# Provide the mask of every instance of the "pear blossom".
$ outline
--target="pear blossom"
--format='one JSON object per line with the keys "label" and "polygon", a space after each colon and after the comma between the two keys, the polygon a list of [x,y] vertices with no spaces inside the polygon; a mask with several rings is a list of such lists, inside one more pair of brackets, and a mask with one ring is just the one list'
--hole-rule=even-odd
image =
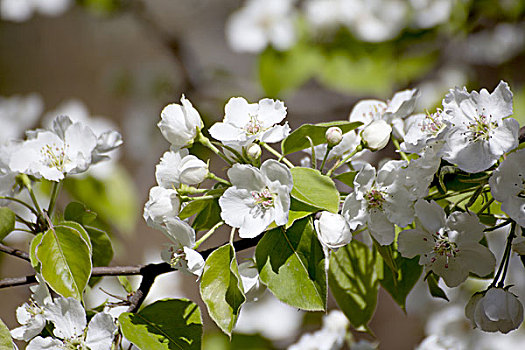
{"label": "pear blossom", "polygon": [[45,178],[52,181],[59,181],[63,179],[66,174],[75,174],[83,172],[87,170],[93,161],[92,156],[96,149],[97,145],[97,138],[90,128],[80,123],[72,123],[70,119],[66,116],[59,116],[53,121],[53,130],[38,130],[29,134],[30,138],[22,143],[12,154],[9,161],[9,166],[12,171],[18,172]]}
{"label": "pear blossom", "polygon": [[362,122],[364,128],[374,120],[384,120],[391,125],[395,119],[404,119],[413,112],[414,108],[419,92],[417,89],[405,90],[395,93],[391,100],[385,102],[378,100],[363,100],[357,103],[352,110],[349,116],[349,120],[353,122],[358,121]]}
{"label": "pear blossom", "polygon": [[196,275],[197,277],[201,276],[205,266],[205,262],[201,254],[189,247],[185,246],[181,246],[171,245],[170,247],[161,251],[161,256],[164,261],[167,262],[174,268],[190,274]]}
{"label": "pear blossom", "polygon": [[346,219],[351,230],[356,230],[359,226],[367,228],[368,232],[382,245],[390,245],[394,239],[394,224],[403,227],[411,223],[414,215],[413,203],[410,198],[410,194],[405,186],[405,179],[403,166],[407,163],[403,161],[389,161],[382,166],[378,172],[369,164],[365,164],[354,180],[354,191],[347,196],[343,205],[342,214]]}
{"label": "pear blossom", "polygon": [[401,144],[401,150],[407,153],[421,153],[428,146],[438,146],[445,143],[444,142],[450,128],[449,116],[438,109],[435,113],[419,114],[408,117],[405,124],[407,130],[404,136],[404,140]]}
{"label": "pear blossom", "polygon": [[114,334],[117,328],[111,315],[103,312],[96,314],[87,325],[85,310],[79,301],[73,298],[57,298],[55,301],[47,305],[44,309],[44,315],[46,319],[52,322],[54,326],[53,333],[56,338],[49,337],[43,338],[39,336],[30,341],[26,349],[30,350],[70,348],[75,348],[97,350],[110,350],[113,342]]}
{"label": "pear blossom", "polygon": [[333,310],[323,317],[323,325],[321,329],[313,333],[307,333],[302,336],[298,342],[288,347],[288,350],[335,350],[343,348],[349,324],[349,322],[345,315],[340,310]]}
{"label": "pear blossom", "polygon": [[161,121],[157,124],[162,134],[167,141],[171,143],[172,149],[177,150],[184,147],[191,146],[198,133],[203,128],[203,123],[199,113],[193,106],[189,100],[187,100],[183,94],[180,105],[175,103],[167,105],[161,112]]}
{"label": "pear blossom", "polygon": [[172,150],[165,152],[161,159],[160,163],[156,167],[156,178],[159,185],[166,188],[178,188],[180,184],[193,185],[204,181],[208,173],[208,165],[194,155],[190,155],[188,149],[181,149],[177,151]]}
{"label": "pear blossom", "polygon": [[477,327],[487,332],[498,332],[507,333],[518,328],[523,321],[523,305],[516,296],[505,288],[490,287],[487,291],[474,294],[468,303],[465,309],[465,314],[475,327]]}
{"label": "pear blossom", "polygon": [[428,195],[429,188],[433,180],[435,175],[438,171],[441,163],[440,152],[442,145],[438,144],[427,146],[422,153],[419,158],[410,160],[409,164],[405,169],[406,183],[406,187],[410,194],[412,200],[416,200],[424,197]]}
{"label": "pear blossom", "polygon": [[426,270],[431,271],[442,277],[448,287],[455,287],[467,279],[470,271],[480,276],[486,276],[494,270],[495,264],[495,257],[489,249],[479,243],[483,236],[484,227],[475,214],[458,212],[453,212],[447,217],[444,210],[434,200],[430,203],[420,198],[415,205],[416,215],[418,219],[416,229],[405,230],[399,234],[398,243],[398,248],[403,257],[411,258],[420,255],[419,263],[425,266]]}
{"label": "pear blossom", "polygon": [[290,128],[286,122],[283,126],[278,124],[286,117],[286,108],[282,102],[278,100],[274,100],[265,98],[256,103],[248,103],[243,97],[234,97],[229,100],[225,107],[225,114],[223,122],[215,123],[209,130],[211,136],[227,145],[231,144],[245,146],[256,140],[269,143],[273,143],[281,141],[290,134]]}
{"label": "pear blossom", "polygon": [[291,47],[296,41],[296,37],[293,20],[294,14],[293,0],[248,0],[243,7],[231,15],[226,25],[226,37],[229,44],[232,49],[239,52],[258,53],[262,51],[270,44],[278,50],[285,50]]}
{"label": "pear blossom", "polygon": [[323,211],[318,219],[314,220],[314,226],[317,233],[319,241],[325,246],[331,249],[335,249],[347,245],[352,239],[352,235],[349,227],[344,217],[341,215]]}
{"label": "pear blossom", "polygon": [[392,131],[392,127],[384,120],[374,120],[363,129],[361,133],[361,137],[364,145],[369,149],[373,151],[377,151],[383,149],[388,143],[390,139],[390,135]]}
{"label": "pear blossom", "polygon": [[[117,126],[110,120],[104,117],[91,115],[87,107],[82,101],[75,99],[70,99],[63,102],[54,110],[45,114],[43,118],[43,125],[51,129],[54,120],[56,116],[68,115],[72,122],[79,122],[89,127],[97,137],[97,146],[92,155],[93,161],[97,164],[89,169],[89,174],[101,179],[107,178],[114,172],[117,161],[119,157],[119,151],[118,147],[123,143],[121,135],[117,130]],[[101,160],[108,160],[103,162],[98,163]]]}
{"label": "pear blossom", "polygon": [[30,287],[32,294],[29,303],[25,303],[16,309],[16,316],[18,321],[22,326],[11,330],[11,334],[14,339],[28,341],[30,340],[40,333],[44,328],[46,324],[46,319],[44,315],[44,309],[46,305],[52,302],[52,300],[46,285],[38,274],[37,275],[38,285]]}
{"label": "pear blossom", "polygon": [[239,229],[240,238],[253,238],[261,233],[274,221],[278,226],[285,225],[288,221],[288,215],[290,204],[290,195],[293,185],[293,180],[290,170],[282,164],[271,159],[264,162],[260,169],[244,164],[234,164],[228,171],[228,176],[233,186],[226,190],[219,200],[219,204],[221,208],[221,216],[226,224]]}
{"label": "pear blossom", "polygon": [[525,150],[521,149],[508,155],[506,158],[494,172],[489,180],[492,196],[498,201],[502,203],[501,208],[509,217],[516,221],[518,225],[525,227]]}
{"label": "pear blossom", "polygon": [[157,228],[164,223],[164,220],[169,217],[173,217],[179,214],[181,203],[180,198],[176,190],[164,188],[160,186],[155,186],[150,189],[149,198],[148,202],[145,204],[143,216],[149,227]]}
{"label": "pear blossom", "polygon": [[471,173],[483,171],[491,167],[500,157],[518,146],[518,138],[519,124],[514,118],[508,118],[512,113],[512,94],[507,83],[501,81],[493,92],[489,93],[486,89],[482,89],[479,93],[475,91],[468,93],[466,88],[450,90],[443,101],[444,110],[453,126],[447,138],[447,147],[443,159],[457,165],[461,170]]}

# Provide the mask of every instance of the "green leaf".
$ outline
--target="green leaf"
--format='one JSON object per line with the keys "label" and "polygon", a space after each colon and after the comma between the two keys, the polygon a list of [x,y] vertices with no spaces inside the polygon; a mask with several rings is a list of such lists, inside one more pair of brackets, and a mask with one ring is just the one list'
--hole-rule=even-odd
{"label": "green leaf", "polygon": [[94,227],[86,226],[85,229],[89,237],[93,248],[92,251],[93,251],[92,256],[93,266],[108,266],[111,261],[113,257],[114,253],[110,239],[106,232]]}
{"label": "green leaf", "polygon": [[323,175],[317,170],[309,168],[297,167],[290,169],[293,177],[293,183],[294,183],[291,196],[297,200],[320,209],[332,212],[337,213],[339,209],[339,193],[330,177]]}
{"label": "green leaf", "polygon": [[15,226],[15,214],[10,208],[6,207],[0,207],[0,242],[11,232],[14,230]]}
{"label": "green leaf", "polygon": [[204,335],[203,344],[203,349],[224,350],[276,350],[277,348],[273,345],[271,341],[257,334],[244,334],[234,333],[231,338],[231,339],[222,333],[216,332],[212,333],[207,331]]}
{"label": "green leaf", "polygon": [[41,265],[36,255],[36,251],[38,246],[41,242],[43,234],[44,233],[38,233],[32,240],[30,246],[30,261],[33,268],[38,272],[40,272],[40,265]]}
{"label": "green leaf", "polygon": [[201,278],[200,291],[201,296],[207,307],[209,314],[223,332],[230,335],[239,315],[240,307],[244,303],[245,298],[233,248],[229,244],[221,247],[212,252],[206,261],[203,273]]}
{"label": "green leaf", "polygon": [[411,259],[405,258],[398,253],[394,260],[397,269],[397,273],[393,273],[387,266],[388,266],[384,260],[383,273],[383,277],[380,282],[383,287],[393,298],[400,307],[405,311],[406,299],[408,295],[418,280],[424,268],[419,263],[419,257],[415,257]]}
{"label": "green leaf", "polygon": [[261,281],[267,286],[278,299],[294,307],[310,311],[325,310],[327,293],[327,285],[325,267],[325,256],[314,230],[311,217],[307,217],[296,221],[289,229],[285,230],[281,227],[268,231],[257,245],[255,254],[257,267],[259,271]]}
{"label": "green leaf", "polygon": [[96,219],[97,215],[96,213],[86,208],[83,204],[76,202],[70,202],[66,207],[64,211],[64,220],[69,221],[73,221],[78,223],[82,225],[87,225],[91,223]]}
{"label": "green leaf", "polygon": [[87,244],[90,250],[91,256],[92,254],[92,249],[93,249],[91,241],[89,236],[86,230],[83,226],[76,222],[72,221],[63,221],[59,223],[59,226],[65,226],[77,231],[85,241]]}
{"label": "green leaf", "polygon": [[427,275],[426,279],[430,293],[433,297],[444,299],[444,300],[449,301],[449,300],[445,292],[439,287],[438,283],[439,277],[435,278],[437,277],[433,274],[435,273],[431,273]]}
{"label": "green leaf", "polygon": [[14,350],[12,338],[9,330],[2,320],[0,318],[0,350]]}
{"label": "green leaf", "polygon": [[375,250],[371,250],[364,244],[358,241],[353,240],[350,244],[337,250],[331,254],[329,267],[328,280],[330,289],[337,303],[343,312],[355,328],[363,327],[367,330],[367,325],[374,313],[376,307],[379,284],[380,279],[383,278],[383,265],[382,260],[379,255]]}
{"label": "green leaf", "polygon": [[198,305],[186,299],[164,299],[156,302],[145,307],[137,313],[122,313],[119,317],[120,328],[124,337],[140,349],[145,350],[193,349],[197,350],[201,349],[202,327],[202,322],[200,310]]}
{"label": "green leaf", "polygon": [[90,248],[87,243],[78,231],[68,226],[55,226],[43,234],[41,241],[36,250],[36,255],[41,265],[41,272],[43,277],[53,290],[64,297],[73,297],[82,301],[82,295],[91,274],[92,265]]}
{"label": "green leaf", "polygon": [[336,179],[340,181],[348,186],[352,188],[354,187],[354,180],[357,174],[357,171],[347,171],[349,172],[342,173],[335,176],[334,179]]}
{"label": "green leaf", "polygon": [[188,218],[202,211],[212,202],[213,202],[213,199],[206,199],[208,200],[203,200],[191,201],[183,208],[179,214],[179,218],[183,220]]}
{"label": "green leaf", "polygon": [[195,231],[208,230],[210,229],[222,220],[220,214],[221,210],[219,205],[218,198],[217,198],[207,203],[207,204],[196,216],[192,225]]}
{"label": "green leaf", "polygon": [[[89,236],[91,243],[93,247],[92,252],[92,262],[94,267],[103,266],[108,266],[113,258],[114,253],[110,239],[106,232],[97,228],[86,226],[85,228]],[[91,277],[89,284],[91,287],[100,281],[101,277]]]}
{"label": "green leaf", "polygon": [[282,149],[283,155],[286,155],[312,147],[307,137],[307,136],[311,138],[314,146],[328,142],[326,140],[325,134],[328,129],[333,126],[337,126],[345,133],[354,129],[363,124],[360,122],[334,121],[329,123],[311,124],[303,124],[282,141]]}

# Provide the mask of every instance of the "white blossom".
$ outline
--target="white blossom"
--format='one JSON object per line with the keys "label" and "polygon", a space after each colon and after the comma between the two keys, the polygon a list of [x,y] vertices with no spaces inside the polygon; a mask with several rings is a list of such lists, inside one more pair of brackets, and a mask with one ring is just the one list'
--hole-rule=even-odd
{"label": "white blossom", "polygon": [[161,121],[157,124],[162,134],[167,141],[171,143],[173,149],[177,150],[184,147],[191,146],[198,133],[203,126],[203,123],[199,113],[193,106],[190,101],[186,99],[183,94],[181,98],[181,104],[169,104],[161,111]]}
{"label": "white blossom", "polygon": [[229,225],[239,229],[239,235],[243,238],[251,238],[261,234],[273,221],[279,226],[287,224],[290,204],[290,195],[293,185],[292,175],[288,168],[275,160],[270,159],[264,162],[260,169],[244,164],[235,164],[228,171],[228,175],[233,186],[226,190],[219,200],[219,204],[221,208],[221,218]]}
{"label": "white blossom", "polygon": [[205,265],[205,262],[201,254],[193,249],[187,246],[183,246],[171,245],[170,247],[161,251],[161,256],[164,261],[169,263],[173,268],[181,270],[181,271],[195,275],[199,278],[201,276]]}
{"label": "white blossom", "polygon": [[521,149],[508,155],[506,158],[494,172],[489,180],[492,196],[498,201],[502,203],[501,208],[507,215],[518,223],[518,225],[525,227],[525,150]]}
{"label": "white blossom", "polygon": [[247,0],[246,5],[231,15],[226,25],[226,35],[228,43],[233,50],[240,52],[257,53],[263,51],[269,43],[278,50],[285,50],[291,47],[296,41],[296,36],[294,28],[294,0]]}
{"label": "white blossom", "polygon": [[363,129],[361,133],[361,137],[364,144],[367,148],[373,151],[377,151],[383,149],[388,143],[390,139],[390,135],[392,131],[392,127],[384,120],[374,120]]}
{"label": "white blossom", "polygon": [[181,203],[177,191],[173,189],[169,189],[159,186],[155,186],[150,189],[149,198],[148,202],[145,204],[143,216],[145,221],[150,227],[157,228],[164,223],[165,219],[169,217],[174,217],[179,214]]}
{"label": "white blossom", "polygon": [[523,306],[517,297],[512,293],[506,289],[501,288],[491,287],[487,291],[474,294],[465,308],[465,314],[471,321],[473,325],[487,332],[498,332],[507,333],[518,328],[523,321]]}
{"label": "white blossom", "polygon": [[461,170],[471,173],[483,171],[489,168],[504,154],[517,147],[519,126],[518,122],[512,118],[506,118],[512,114],[512,94],[507,83],[501,81],[493,92],[489,93],[486,89],[482,89],[479,93],[475,91],[468,93],[466,88],[450,90],[443,101],[444,111],[448,116],[452,126],[447,138],[447,148],[443,157],[447,161],[457,165]]}
{"label": "white blossom", "polygon": [[361,226],[366,226],[371,235],[382,245],[387,245],[392,243],[394,239],[394,224],[404,227],[412,222],[414,214],[413,203],[405,186],[405,179],[402,167],[407,163],[403,161],[389,161],[377,172],[370,164],[365,164],[354,180],[354,191],[347,196],[343,205],[342,212],[352,231]]}
{"label": "white blossom", "polygon": [[467,279],[470,271],[480,276],[486,276],[494,270],[495,262],[495,257],[489,249],[479,243],[483,236],[484,227],[475,214],[458,212],[453,212],[447,217],[444,210],[434,200],[430,203],[420,198],[415,205],[417,228],[403,231],[399,234],[398,243],[398,249],[403,256],[409,258],[420,256],[419,263],[425,266],[426,270],[431,271],[442,277],[448,287],[455,287]]}
{"label": "white blossom", "polygon": [[180,184],[193,185],[204,181],[208,173],[208,165],[194,155],[190,155],[188,149],[181,149],[176,151],[172,150],[165,152],[161,159],[160,163],[156,167],[156,178],[159,185],[166,188],[178,188]]}
{"label": "white blossom", "polygon": [[434,113],[418,114],[411,116],[405,121],[406,132],[404,136],[404,141],[401,145],[401,150],[408,153],[421,153],[427,146],[434,146],[438,147],[445,142],[445,138],[450,128],[450,123],[448,120],[448,115],[444,114],[440,109]]}
{"label": "white blossom", "polygon": [[323,211],[318,219],[314,220],[314,226],[317,233],[319,241],[325,246],[331,249],[335,249],[347,245],[352,239],[352,234],[348,225],[344,217],[341,215]]}
{"label": "white blossom", "polygon": [[46,319],[44,316],[44,307],[52,301],[47,287],[39,275],[37,275],[38,285],[30,287],[33,293],[29,302],[30,303],[25,303],[16,309],[16,315],[18,322],[23,326],[11,330],[11,334],[14,339],[28,341],[40,333],[44,328],[46,324]]}
{"label": "white blossom", "polygon": [[288,347],[288,350],[337,350],[342,348],[344,344],[345,338],[349,324],[348,320],[342,312],[338,310],[333,310],[323,317],[323,325],[321,329],[313,333],[307,333],[302,336],[298,342]]}
{"label": "white blossom", "polygon": [[20,147],[14,151],[9,160],[9,166],[12,171],[18,172],[45,178],[52,181],[59,181],[64,178],[65,174],[76,174],[86,171],[92,162],[92,154],[95,150],[97,145],[97,138],[90,128],[80,123],[72,123],[68,117],[61,116],[56,118],[53,124],[53,130],[38,130],[30,135],[29,139],[20,144]]}
{"label": "white blossom", "polygon": [[243,97],[236,97],[230,99],[225,107],[225,114],[223,122],[215,123],[209,130],[211,136],[227,145],[231,144],[245,146],[257,140],[269,143],[273,143],[281,141],[290,134],[290,128],[286,122],[283,126],[278,124],[286,117],[286,108],[280,100],[263,99],[256,103],[248,103]]}

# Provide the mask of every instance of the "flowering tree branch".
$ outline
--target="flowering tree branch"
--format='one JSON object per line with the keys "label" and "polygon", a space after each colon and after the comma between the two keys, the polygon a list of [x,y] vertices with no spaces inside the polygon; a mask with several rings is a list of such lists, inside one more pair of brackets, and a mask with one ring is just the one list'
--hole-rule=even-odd
{"label": "flowering tree branch", "polygon": [[[130,306],[127,312],[135,312],[139,309],[149,292],[157,276],[168,272],[177,271],[167,263],[149,263],[151,264],[120,266],[93,267],[91,277],[141,275],[142,279],[139,287],[129,299]],[[0,280],[0,289],[37,283],[35,275],[30,275],[21,277],[7,278]],[[261,235],[254,238],[239,240],[233,243],[236,251],[241,251],[255,246],[263,236]],[[4,245],[0,243],[0,251],[16,256],[25,260],[29,261],[29,257],[28,253]],[[219,247],[214,247],[201,252],[202,257],[205,259]]]}

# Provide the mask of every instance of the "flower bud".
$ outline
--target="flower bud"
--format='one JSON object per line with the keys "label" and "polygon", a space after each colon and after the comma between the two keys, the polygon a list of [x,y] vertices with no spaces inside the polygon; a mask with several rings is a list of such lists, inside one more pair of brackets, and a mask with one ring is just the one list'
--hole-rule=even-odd
{"label": "flower bud", "polygon": [[180,166],[180,172],[179,179],[181,183],[188,185],[193,185],[201,183],[206,177],[208,173],[208,165],[193,155],[188,155],[181,159]]}
{"label": "flower bud", "polygon": [[388,143],[392,131],[392,127],[384,120],[374,120],[369,124],[365,127],[361,133],[362,140],[365,146],[369,149],[373,151],[377,151],[383,149]]}
{"label": "flower bud", "polygon": [[331,127],[326,131],[325,136],[329,147],[333,147],[337,145],[342,141],[343,135],[342,130],[338,127],[333,126],[335,127]]}
{"label": "flower bud", "polygon": [[506,289],[492,287],[483,293],[477,293],[472,296],[465,309],[465,316],[470,319],[474,326],[488,332],[494,332],[498,331],[503,333],[507,333],[518,328],[523,321],[523,306],[517,297]]}
{"label": "flower bud", "polygon": [[262,149],[261,148],[258,144],[254,143],[252,143],[248,148],[247,146],[246,152],[247,156],[252,160],[256,160],[260,158],[262,153]]}
{"label": "flower bud", "polygon": [[321,214],[319,219],[314,221],[314,225],[317,232],[319,241],[325,246],[331,249],[335,249],[347,245],[352,239],[352,235],[349,227],[343,216],[325,211],[324,210]]}
{"label": "flower bud", "polygon": [[203,123],[197,110],[192,106],[191,102],[182,96],[181,100],[181,105],[173,103],[166,106],[161,113],[161,120],[158,125],[165,139],[171,143],[174,149],[179,149],[191,145],[197,135],[197,130],[199,130],[203,127]]}

